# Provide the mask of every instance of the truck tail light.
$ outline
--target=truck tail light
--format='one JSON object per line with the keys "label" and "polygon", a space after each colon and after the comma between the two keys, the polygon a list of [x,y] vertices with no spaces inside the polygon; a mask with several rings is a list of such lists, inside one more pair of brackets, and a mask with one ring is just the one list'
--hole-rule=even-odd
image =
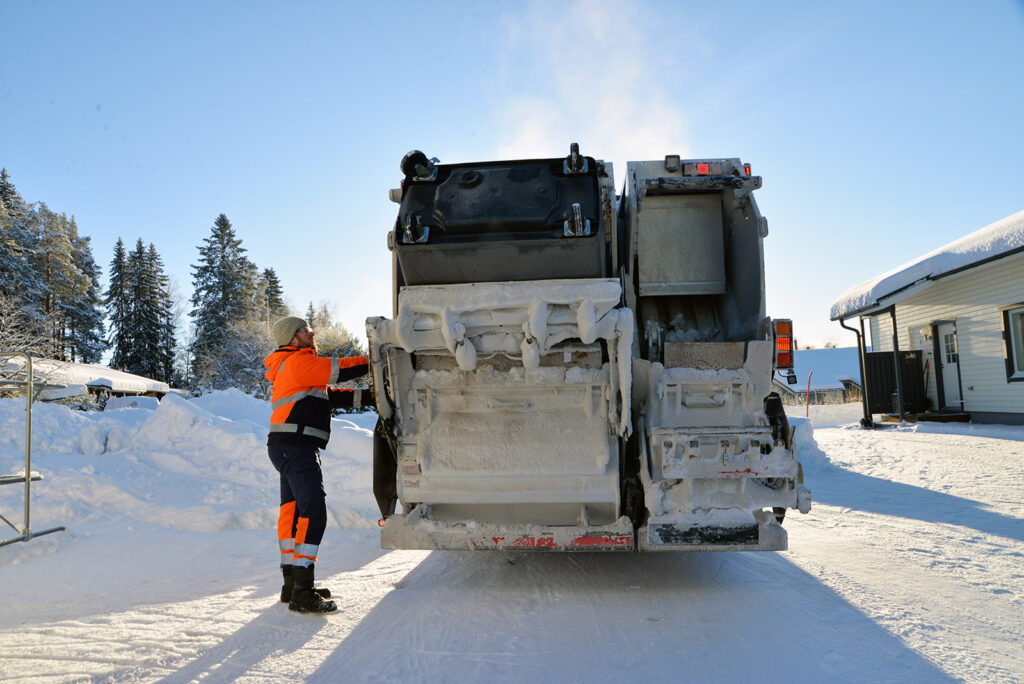
{"label": "truck tail light", "polygon": [[795,350],[793,342],[792,329],[792,321],[788,319],[778,319],[773,321],[775,344],[775,367],[778,369],[793,369],[793,353]]}
{"label": "truck tail light", "polygon": [[705,162],[698,162],[697,165],[697,171],[698,175],[708,175],[710,172],[710,164]]}
{"label": "truck tail light", "polygon": [[743,169],[744,167],[744,172],[745,176],[750,177],[751,175],[751,166],[749,163],[745,163]]}

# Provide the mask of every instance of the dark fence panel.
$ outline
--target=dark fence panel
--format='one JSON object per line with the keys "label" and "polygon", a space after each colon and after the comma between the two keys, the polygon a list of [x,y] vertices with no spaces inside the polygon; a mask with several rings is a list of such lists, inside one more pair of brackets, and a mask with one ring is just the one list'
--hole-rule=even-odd
{"label": "dark fence panel", "polygon": [[[865,355],[865,380],[869,401],[869,410],[873,413],[890,413],[898,410],[893,397],[897,389],[892,352],[870,352]],[[920,351],[903,351],[899,352],[904,405],[904,411],[914,413],[928,409],[928,401],[924,384],[923,369]]]}

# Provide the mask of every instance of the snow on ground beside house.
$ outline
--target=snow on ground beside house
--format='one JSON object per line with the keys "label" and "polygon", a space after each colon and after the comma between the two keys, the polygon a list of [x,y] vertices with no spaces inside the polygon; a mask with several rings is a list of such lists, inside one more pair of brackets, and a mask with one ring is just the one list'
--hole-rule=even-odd
{"label": "snow on ground beside house", "polygon": [[[813,405],[809,407],[809,416],[814,428],[825,428],[856,424],[863,416],[863,408],[861,402],[851,403]],[[792,424],[794,418],[807,418],[808,407],[804,406],[786,405],[784,408]]]}
{"label": "snow on ground beside house", "polygon": [[876,304],[887,296],[925,279],[933,279],[957,270],[1019,249],[1024,248],[1024,209],[894,269],[848,289],[832,305],[830,315],[832,320],[846,317]]}
{"label": "snow on ground beside house", "polygon": [[[530,554],[526,552],[380,551],[370,479],[372,413],[334,421],[334,437],[323,457],[331,519],[318,566],[319,577],[337,594],[340,611],[327,617],[298,616],[277,602],[276,477],[264,454],[266,403],[229,391],[190,401],[168,397],[156,408],[81,414],[53,404],[35,406],[33,468],[47,477],[33,485],[33,529],[65,524],[68,530],[0,548],[0,675],[3,681],[471,681],[605,681],[616,680],[779,681],[1010,681],[1024,679],[1024,505],[1021,493],[1024,427],[923,424],[859,430],[860,404],[811,407],[811,417],[789,406],[814,507],[808,516],[789,511],[790,551],[779,553]],[[0,474],[23,469],[24,403],[0,399]],[[0,489],[0,513],[20,524],[20,486]]]}

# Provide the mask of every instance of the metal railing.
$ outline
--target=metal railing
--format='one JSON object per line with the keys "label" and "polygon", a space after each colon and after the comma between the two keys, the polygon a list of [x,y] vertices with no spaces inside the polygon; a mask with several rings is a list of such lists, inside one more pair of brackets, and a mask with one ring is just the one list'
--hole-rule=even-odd
{"label": "metal railing", "polygon": [[31,482],[41,480],[42,475],[32,473],[31,465],[32,404],[38,391],[34,391],[36,384],[40,384],[39,392],[45,387],[44,383],[34,383],[31,356],[24,352],[0,352],[0,357],[23,356],[27,362],[25,380],[4,380],[0,385],[17,388],[24,384],[26,398],[25,468],[22,475],[8,475],[0,476],[0,485],[24,483],[24,508],[23,529],[20,530],[4,516],[0,515],[0,518],[17,532],[18,536],[0,541],[0,546],[28,540],[40,536],[64,530],[64,526],[51,528],[37,532],[31,532],[30,518]]}

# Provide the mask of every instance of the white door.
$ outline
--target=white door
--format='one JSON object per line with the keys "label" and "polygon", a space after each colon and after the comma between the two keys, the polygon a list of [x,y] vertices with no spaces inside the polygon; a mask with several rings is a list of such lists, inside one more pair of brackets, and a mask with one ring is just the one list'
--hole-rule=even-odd
{"label": "white door", "polygon": [[944,397],[944,406],[951,408],[962,408],[960,384],[958,365],[958,349],[955,323],[941,323],[938,327],[939,346]]}

